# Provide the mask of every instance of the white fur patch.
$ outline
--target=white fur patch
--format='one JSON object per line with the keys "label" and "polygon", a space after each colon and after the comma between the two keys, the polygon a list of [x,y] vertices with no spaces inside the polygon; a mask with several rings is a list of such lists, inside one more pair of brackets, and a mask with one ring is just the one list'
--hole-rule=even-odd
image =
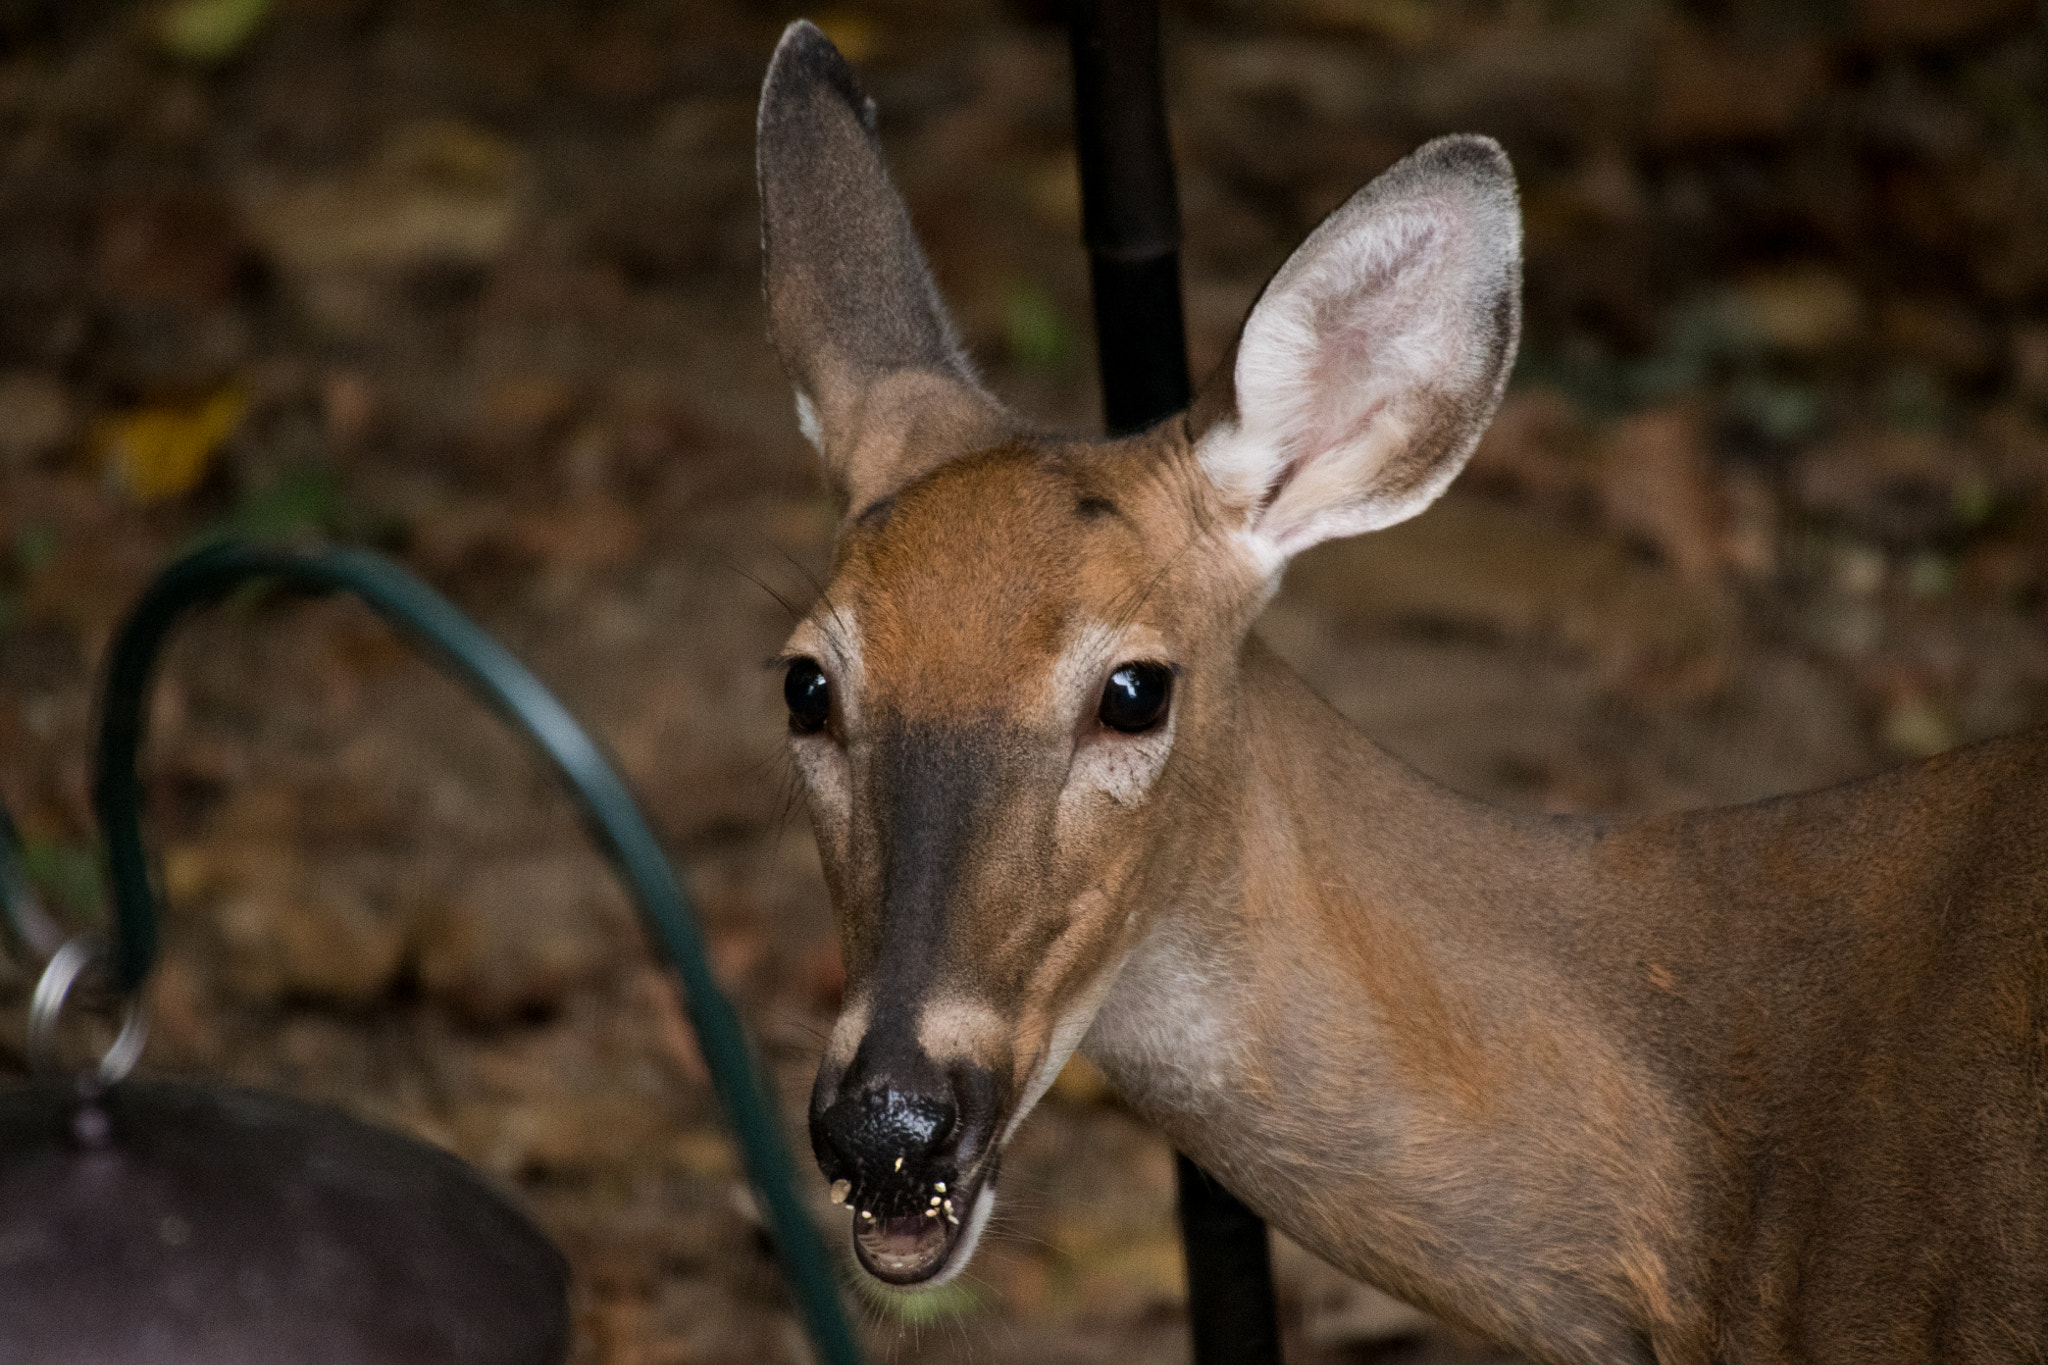
{"label": "white fur patch", "polygon": [[800,432],[809,444],[822,455],[824,450],[822,427],[814,403],[806,392],[799,390],[795,394],[795,407]]}
{"label": "white fur patch", "polygon": [[850,824],[852,797],[850,766],[846,753],[839,745],[822,736],[792,735],[790,745],[792,758],[803,781],[821,827],[818,832],[837,845],[842,842],[841,831]]}
{"label": "white fur patch", "polygon": [[920,1008],[917,1036],[920,1045],[929,1057],[938,1062],[960,1059],[985,1059],[999,1054],[1013,1033],[1013,1026],[994,1010],[975,1000],[945,997],[927,1002]]}
{"label": "white fur patch", "polygon": [[1076,715],[1082,731],[1059,802],[1057,820],[1060,831],[1078,829],[1101,797],[1126,808],[1142,804],[1164,766],[1173,744],[1177,706],[1169,706],[1166,721],[1151,731],[1133,735],[1093,732],[1089,726],[1111,672],[1120,664],[1137,661],[1171,663],[1173,656],[1166,639],[1150,626],[1130,626],[1118,631],[1096,622],[1078,626],[1053,669],[1048,682],[1047,710],[1056,715]]}
{"label": "white fur patch", "polygon": [[867,1032],[871,1018],[871,1004],[866,994],[849,997],[842,1005],[841,1011],[829,1037],[825,1053],[825,1060],[842,1068],[850,1064]]}
{"label": "white fur patch", "polygon": [[1187,937],[1188,930],[1170,914],[1162,917],[1114,976],[1113,983],[1081,1045],[1086,1055],[1101,1065],[1127,1097],[1142,1104],[1149,1099],[1184,1112],[1201,1113],[1231,1091],[1241,1063],[1242,1032],[1236,1022],[1233,1001],[1239,985],[1217,969]]}
{"label": "white fur patch", "polygon": [[[785,646],[785,655],[815,658],[826,671],[836,713],[849,728],[857,722],[863,677],[860,625],[852,611],[821,606],[818,612],[799,626]],[[804,781],[820,835],[842,845],[851,822],[852,790],[850,764],[845,749],[828,734],[803,735],[792,732],[789,739],[790,753]]]}
{"label": "white fur patch", "polygon": [[1007,1145],[1023,1120],[1042,1098],[1093,1026],[1103,1000],[1118,977],[1122,964],[1121,960],[1100,972],[1054,1027],[1044,1055],[1030,1077],[1000,1138],[1000,1145]]}

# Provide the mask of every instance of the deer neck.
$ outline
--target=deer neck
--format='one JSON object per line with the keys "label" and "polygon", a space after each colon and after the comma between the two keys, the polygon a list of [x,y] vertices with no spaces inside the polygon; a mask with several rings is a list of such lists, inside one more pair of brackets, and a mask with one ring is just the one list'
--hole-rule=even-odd
{"label": "deer neck", "polygon": [[1556,1360],[1647,1360],[1653,1340],[1673,1360],[1694,1316],[1671,1250],[1681,1243],[1687,1180],[1673,1099],[1654,1071],[1585,1008],[1590,990],[1569,946],[1581,935],[1589,826],[1497,811],[1440,788],[1367,740],[1255,643],[1245,658],[1235,761],[1214,764],[1242,784],[1205,802],[1229,826],[1169,855],[1181,873],[1159,887],[1166,900],[1148,934],[1125,963],[1084,1046],[1131,1103],[1277,1225],[1332,1263],[1452,1319]]}

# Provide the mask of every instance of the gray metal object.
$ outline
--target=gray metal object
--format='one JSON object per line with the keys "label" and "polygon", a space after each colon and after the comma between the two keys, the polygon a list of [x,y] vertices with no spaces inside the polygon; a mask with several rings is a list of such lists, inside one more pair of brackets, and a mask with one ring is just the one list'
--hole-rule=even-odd
{"label": "gray metal object", "polygon": [[[81,936],[67,939],[49,960],[31,996],[26,1035],[26,1051],[33,1071],[44,1076],[63,1074],[57,1037],[65,1003],[80,979],[93,965],[97,953],[89,940]],[[97,1082],[104,1087],[126,1078],[140,1058],[148,1036],[147,1018],[136,995],[123,997],[119,1033],[97,1063]]]}
{"label": "gray metal object", "polygon": [[450,1154],[308,1102],[242,1089],[131,1081],[111,1088],[43,1081],[0,1093],[0,1361],[28,1365],[560,1365],[569,1343],[567,1264],[550,1242],[475,1172]]}

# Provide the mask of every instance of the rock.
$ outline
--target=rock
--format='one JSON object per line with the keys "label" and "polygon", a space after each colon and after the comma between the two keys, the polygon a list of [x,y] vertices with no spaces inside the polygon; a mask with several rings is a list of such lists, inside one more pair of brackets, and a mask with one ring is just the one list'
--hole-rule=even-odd
{"label": "rock", "polygon": [[1922,542],[1981,519],[1989,479],[1977,452],[1934,433],[1886,429],[1848,433],[1840,440],[1803,454],[1796,466],[1792,482],[1794,495],[1805,509],[1838,522],[1863,537],[1896,547]]}
{"label": "rock", "polygon": [[1857,338],[1863,327],[1864,307],[1854,285],[1839,275],[1820,267],[1802,267],[1755,276],[1731,289],[1719,300],[1723,323],[1735,344],[1797,355],[1811,355],[1833,350]]}
{"label": "rock", "polygon": [[459,1105],[450,1116],[449,1127],[459,1153],[484,1169],[506,1176],[586,1172],[635,1160],[661,1157],[668,1117],[656,1103],[613,1082],[563,1077],[550,1090],[511,1101],[475,1100]]}
{"label": "rock", "polygon": [[607,873],[586,856],[538,854],[485,863],[433,899],[422,915],[417,940],[417,969],[422,987],[472,1022],[502,1023],[528,1013],[552,1011],[575,988],[601,975],[622,955],[629,940],[626,906]]}
{"label": "rock", "polygon": [[1984,36],[2003,28],[2016,28],[2032,20],[2037,7],[2029,0],[1856,0],[1854,7],[1858,36],[1872,45],[1890,47],[1926,47],[1943,46]]}
{"label": "rock", "polygon": [[1608,677],[1711,691],[1722,674],[1730,626],[1719,598],[1690,587],[1668,570],[1642,562],[1622,540],[1582,530],[1547,512],[1453,491],[1423,516],[1384,531],[1318,546],[1294,561],[1285,594],[1317,611],[1332,624],[1368,633],[1415,626],[1551,642],[1586,653]]}
{"label": "rock", "polygon": [[77,418],[68,390],[56,377],[40,371],[0,372],[0,470],[25,467],[60,453],[76,436]]}
{"label": "rock", "polygon": [[496,260],[510,243],[523,218],[527,198],[525,160],[511,144],[471,124],[435,118],[399,127],[375,157],[336,176],[291,184],[258,184],[246,191],[244,216],[250,233],[291,282],[314,319],[350,336],[373,327],[391,286],[427,267],[481,268]]}
{"label": "rock", "polygon": [[398,977],[409,941],[409,928],[382,859],[326,860],[316,869],[302,863],[297,853],[286,847],[258,846],[215,851],[219,882],[224,887],[211,918],[223,948],[222,979],[230,993],[255,1002],[307,999],[351,1007],[367,1006],[388,992]]}
{"label": "rock", "polygon": [[1689,28],[1675,28],[1666,36],[1657,54],[1647,124],[1651,140],[1666,146],[1690,147],[1720,143],[1779,139],[1793,130],[1826,86],[1827,54],[1815,43],[1803,40],[1730,43]]}
{"label": "rock", "polygon": [[1698,585],[1716,579],[1728,561],[1728,516],[1705,441],[1702,413],[1687,404],[1640,413],[1615,428],[1601,464],[1599,496],[1602,509],[1613,528],[1652,545],[1682,580]]}

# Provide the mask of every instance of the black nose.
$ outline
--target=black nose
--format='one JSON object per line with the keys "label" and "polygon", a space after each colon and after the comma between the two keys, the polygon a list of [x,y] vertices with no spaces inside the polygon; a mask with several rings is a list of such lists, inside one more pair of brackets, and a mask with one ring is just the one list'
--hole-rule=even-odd
{"label": "black nose", "polygon": [[877,1194],[891,1187],[922,1179],[956,1137],[959,1115],[951,1079],[901,1029],[871,1029],[845,1071],[834,1079],[821,1070],[812,1110],[812,1141],[821,1169],[833,1180],[849,1180],[855,1189]]}
{"label": "black nose", "polygon": [[941,1070],[918,1046],[873,1030],[843,1072],[828,1063],[821,1068],[812,1096],[810,1133],[820,1168],[834,1184],[834,1200],[850,1206],[852,1241],[857,1260],[870,1274],[895,1285],[918,1283],[936,1274],[954,1249],[995,1171],[991,1147],[997,1116],[997,1078],[986,1068],[965,1061]]}
{"label": "black nose", "polygon": [[985,1068],[966,1062],[943,1069],[915,1046],[889,1046],[889,1038],[872,1032],[843,1072],[821,1067],[811,1106],[811,1138],[819,1166],[830,1181],[847,1181],[859,1207],[881,1214],[922,1214],[933,1190],[940,1182],[955,1182],[978,1165],[993,1134],[996,1111],[996,1080]]}
{"label": "black nose", "polygon": [[856,1187],[880,1188],[899,1182],[892,1178],[906,1174],[921,1178],[947,1148],[957,1129],[958,1110],[949,1095],[885,1088],[862,1088],[834,1102],[819,1115],[813,1127],[821,1167],[834,1179],[849,1179]]}

